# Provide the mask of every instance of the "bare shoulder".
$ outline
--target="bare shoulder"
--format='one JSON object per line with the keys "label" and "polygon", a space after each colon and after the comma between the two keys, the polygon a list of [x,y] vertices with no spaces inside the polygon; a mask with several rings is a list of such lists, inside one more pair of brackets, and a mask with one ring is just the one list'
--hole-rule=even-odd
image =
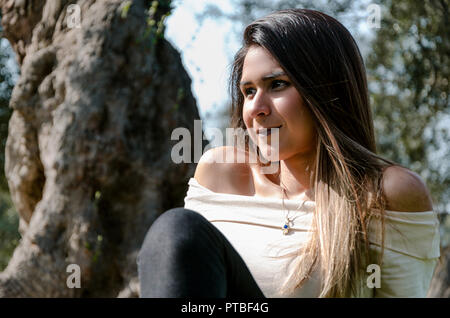
{"label": "bare shoulder", "polygon": [[383,189],[387,202],[386,209],[394,211],[415,212],[431,211],[433,209],[432,204],[432,200],[428,189],[426,185],[419,175],[408,169],[398,166],[391,166],[384,170],[383,179]]}
{"label": "bare shoulder", "polygon": [[202,156],[198,162],[194,176],[198,183],[214,192],[245,195],[253,195],[252,184],[252,176],[251,169],[248,163],[247,153],[232,146],[222,146],[207,150]]}

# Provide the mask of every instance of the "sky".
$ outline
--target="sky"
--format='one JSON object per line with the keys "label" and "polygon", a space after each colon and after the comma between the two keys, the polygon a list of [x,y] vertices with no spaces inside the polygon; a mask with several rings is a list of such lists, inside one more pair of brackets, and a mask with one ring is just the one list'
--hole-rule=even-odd
{"label": "sky", "polygon": [[[240,44],[236,36],[232,32],[232,22],[225,19],[206,19],[200,24],[195,15],[201,13],[207,4],[214,3],[228,13],[231,9],[229,1],[193,0],[184,0],[182,1],[174,1],[175,9],[166,21],[166,29],[165,38],[180,52],[184,66],[192,80],[192,91],[195,98],[204,127],[215,127],[215,115],[219,109],[224,107],[228,99],[227,81],[229,74],[229,68],[233,55],[239,48]],[[206,116],[207,112],[211,116],[209,120]]]}

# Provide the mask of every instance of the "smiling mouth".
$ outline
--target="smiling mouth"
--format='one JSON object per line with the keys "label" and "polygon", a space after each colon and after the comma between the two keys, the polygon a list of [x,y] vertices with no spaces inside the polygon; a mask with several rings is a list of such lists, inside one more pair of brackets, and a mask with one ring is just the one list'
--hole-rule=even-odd
{"label": "smiling mouth", "polygon": [[275,128],[279,128],[278,129],[282,127],[282,125],[280,125],[280,126],[268,128],[258,129],[256,133],[259,135],[266,136],[267,136],[271,134],[273,129]]}

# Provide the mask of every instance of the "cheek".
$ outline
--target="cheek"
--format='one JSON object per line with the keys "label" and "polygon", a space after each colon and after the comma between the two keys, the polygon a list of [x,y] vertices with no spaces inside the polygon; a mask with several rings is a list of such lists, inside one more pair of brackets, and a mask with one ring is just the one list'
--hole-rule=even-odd
{"label": "cheek", "polygon": [[303,144],[312,142],[315,138],[316,130],[313,117],[307,108],[303,105],[296,103],[292,103],[289,107],[285,107],[282,115],[286,120],[288,124],[290,134],[294,137],[294,139]]}
{"label": "cheek", "polygon": [[242,115],[245,126],[247,128],[249,127],[251,123],[250,124],[249,119],[246,112],[245,108],[244,107]]}
{"label": "cheek", "polygon": [[250,115],[249,117],[249,113],[244,106],[242,113],[242,116],[245,127],[247,130],[247,132],[254,141],[256,137],[256,133],[254,132],[253,125],[253,121],[252,119]]}
{"label": "cheek", "polygon": [[303,144],[313,144],[315,141],[316,134],[316,130],[315,125],[313,119],[308,110],[302,109],[300,113],[299,112],[300,116],[297,116],[296,121],[296,125],[298,128],[296,136],[301,140]]}
{"label": "cheek", "polygon": [[253,124],[245,105],[244,106],[242,112],[242,116],[243,120],[247,133],[254,143],[255,141],[256,143],[256,134],[253,128]]}
{"label": "cheek", "polygon": [[245,102],[242,109],[242,115],[244,123],[247,128],[250,127],[252,127],[252,123],[251,119],[249,115],[249,111],[247,106],[246,108]]}

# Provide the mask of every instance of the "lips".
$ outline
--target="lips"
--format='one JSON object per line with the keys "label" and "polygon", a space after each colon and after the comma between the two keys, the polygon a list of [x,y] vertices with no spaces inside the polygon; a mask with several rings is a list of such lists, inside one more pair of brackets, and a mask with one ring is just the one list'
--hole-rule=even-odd
{"label": "lips", "polygon": [[270,135],[272,133],[272,129],[275,128],[281,128],[282,126],[281,124],[280,126],[270,127],[258,129],[257,128],[256,133],[259,135]]}

